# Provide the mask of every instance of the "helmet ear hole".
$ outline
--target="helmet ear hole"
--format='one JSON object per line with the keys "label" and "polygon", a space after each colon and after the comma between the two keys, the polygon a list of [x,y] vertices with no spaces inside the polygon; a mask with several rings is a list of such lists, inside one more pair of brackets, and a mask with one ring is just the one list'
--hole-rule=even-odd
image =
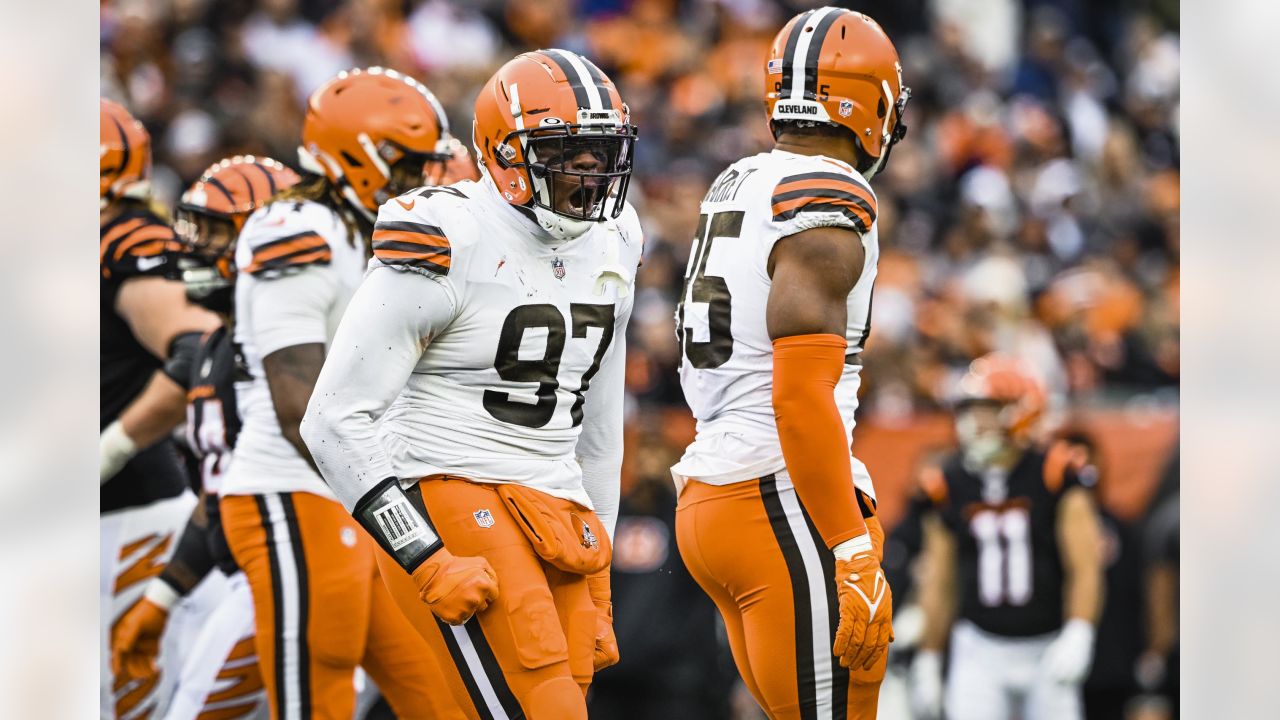
{"label": "helmet ear hole", "polygon": [[341,154],[343,158],[350,166],[355,167],[361,167],[363,166],[361,162],[349,153],[347,151],[343,150]]}
{"label": "helmet ear hole", "polygon": [[877,118],[884,118],[887,112],[887,106],[883,98],[878,101],[877,108]]}

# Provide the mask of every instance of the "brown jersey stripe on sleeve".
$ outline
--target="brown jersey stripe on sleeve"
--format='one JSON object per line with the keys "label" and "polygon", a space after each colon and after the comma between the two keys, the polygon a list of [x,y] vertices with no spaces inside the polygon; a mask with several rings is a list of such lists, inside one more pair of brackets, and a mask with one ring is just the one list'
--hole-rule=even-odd
{"label": "brown jersey stripe on sleeve", "polygon": [[390,240],[379,240],[373,244],[374,253],[379,257],[406,258],[417,256],[426,257],[445,266],[450,265],[451,255],[451,248],[426,245],[421,243]]}
{"label": "brown jersey stripe on sleeve", "polygon": [[772,206],[774,221],[782,221],[791,219],[801,213],[839,212],[851,221],[862,234],[868,232],[875,220],[874,214],[862,199],[854,195],[835,190],[800,190]]}
{"label": "brown jersey stripe on sleeve", "polygon": [[[442,248],[448,248],[450,244],[444,232],[437,226],[407,221],[380,221],[375,224],[373,236],[375,242],[383,238],[397,240],[410,239],[414,241]],[[399,237],[387,237],[387,233],[396,233]]]}
{"label": "brown jersey stripe on sleeve", "polygon": [[451,266],[451,246],[443,231],[438,226],[406,221],[378,221],[372,235],[374,256],[385,263],[424,269],[437,274],[447,275]]}
{"label": "brown jersey stripe on sleeve", "polygon": [[315,232],[308,231],[283,237],[263,244],[253,250],[251,263],[246,271],[255,275],[268,270],[276,270],[291,266],[299,266],[313,263],[320,264],[328,264],[332,259],[332,254],[326,240]]}
{"label": "brown jersey stripe on sleeve", "polygon": [[772,209],[775,221],[790,219],[802,212],[841,212],[855,222],[861,232],[867,232],[876,219],[876,201],[869,189],[846,174],[823,172],[815,172],[786,177],[777,184],[772,197]]}

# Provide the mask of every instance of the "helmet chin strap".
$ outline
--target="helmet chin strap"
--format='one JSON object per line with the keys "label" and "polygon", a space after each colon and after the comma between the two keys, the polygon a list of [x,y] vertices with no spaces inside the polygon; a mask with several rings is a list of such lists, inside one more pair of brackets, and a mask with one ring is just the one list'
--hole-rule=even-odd
{"label": "helmet chin strap", "polygon": [[590,230],[597,223],[587,220],[577,220],[565,217],[535,204],[532,209],[539,224],[546,232],[561,241],[569,241],[581,236]]}

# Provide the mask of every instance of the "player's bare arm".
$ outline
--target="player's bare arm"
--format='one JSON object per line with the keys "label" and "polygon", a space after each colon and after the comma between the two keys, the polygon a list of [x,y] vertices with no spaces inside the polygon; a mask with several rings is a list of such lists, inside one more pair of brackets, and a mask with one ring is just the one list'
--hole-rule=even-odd
{"label": "player's bare arm", "polygon": [[1068,490],[1061,499],[1057,514],[1057,530],[1065,574],[1065,620],[1080,619],[1093,624],[1097,622],[1103,604],[1104,588],[1104,570],[1101,550],[1102,536],[1095,502],[1089,490],[1078,486]]}
{"label": "player's bare arm", "polygon": [[924,540],[920,564],[919,602],[925,618],[920,648],[925,651],[941,652],[946,646],[955,613],[957,597],[955,586],[956,547],[954,538],[939,518],[930,516],[923,521]]}
{"label": "player's bare arm", "polygon": [[299,429],[309,401],[325,359],[325,346],[319,343],[309,343],[280,349],[263,358],[263,366],[276,415],[283,435],[305,460],[315,468],[314,462]]}
{"label": "player's bare arm", "polygon": [[919,603],[924,616],[924,624],[918,652],[911,666],[912,706],[917,716],[923,719],[940,718],[943,701],[943,671],[942,654],[946,647],[956,612],[958,594],[955,584],[955,571],[957,560],[956,539],[937,515],[928,515],[923,520],[923,546],[919,563]]}
{"label": "player's bare arm", "polygon": [[184,283],[157,277],[142,277],[129,280],[122,285],[116,303],[116,310],[127,323],[138,341],[154,356],[163,360],[168,359],[172,342],[180,334],[194,332],[201,333],[213,330],[221,324],[216,314],[188,302]]}
{"label": "player's bare arm", "polygon": [[120,422],[125,433],[140,448],[147,447],[167,435],[184,420],[186,409],[186,390],[163,371],[156,371],[142,393],[121,413]]}
{"label": "player's bare arm", "polygon": [[1046,650],[1042,662],[1049,676],[1063,684],[1077,684],[1084,681],[1092,662],[1096,624],[1101,612],[1103,596],[1103,567],[1101,549],[1101,532],[1096,509],[1090,492],[1082,487],[1073,487],[1064,493],[1059,503],[1055,528],[1064,568],[1063,586],[1065,622],[1058,636]]}
{"label": "player's bare arm", "polygon": [[848,295],[860,276],[864,260],[864,249],[855,231],[834,227],[820,227],[795,234],[779,241],[770,256],[768,268],[772,283],[766,314],[766,322],[771,339],[800,335],[825,333],[843,335],[846,325]]}

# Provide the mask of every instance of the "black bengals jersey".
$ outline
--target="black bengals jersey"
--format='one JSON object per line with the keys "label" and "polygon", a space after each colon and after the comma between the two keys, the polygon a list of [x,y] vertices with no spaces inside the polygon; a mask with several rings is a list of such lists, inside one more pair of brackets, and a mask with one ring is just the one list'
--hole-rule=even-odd
{"label": "black bengals jersey", "polygon": [[235,566],[226,542],[221,523],[218,500],[222,477],[229,466],[231,456],[241,425],[237,410],[235,386],[237,379],[243,380],[244,371],[229,332],[221,326],[203,337],[192,367],[192,376],[188,389],[187,426],[187,441],[198,465],[200,489],[205,493],[205,507],[208,520],[207,533],[210,550],[219,567],[228,574],[234,572]]}
{"label": "black bengals jersey", "polygon": [[1075,461],[1068,446],[1060,443],[1048,450],[1029,449],[1011,470],[975,473],[966,468],[961,456],[954,455],[925,482],[925,488],[944,524],[957,540],[957,585],[961,594],[959,615],[985,631],[1002,636],[1026,637],[1050,633],[1062,627],[1064,606],[1064,572],[1057,540],[1057,515],[1059,501],[1070,487],[1094,485],[1094,471]]}
{"label": "black bengals jersey", "polygon": [[[141,345],[126,322],[116,311],[116,303],[121,287],[131,279],[143,277],[166,277],[172,257],[169,251],[177,243],[173,230],[143,205],[131,203],[129,209],[100,227],[100,429],[106,428],[140,394],[162,362]],[[142,450],[124,466],[119,473],[100,487],[101,513],[142,505],[181,494],[185,483],[181,462],[173,443],[166,439]]]}

